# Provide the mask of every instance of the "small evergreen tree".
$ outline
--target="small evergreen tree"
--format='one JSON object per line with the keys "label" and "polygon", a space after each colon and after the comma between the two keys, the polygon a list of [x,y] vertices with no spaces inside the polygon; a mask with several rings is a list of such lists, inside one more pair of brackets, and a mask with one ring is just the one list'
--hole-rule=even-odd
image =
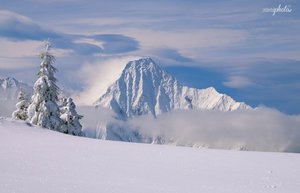
{"label": "small evergreen tree", "polygon": [[57,105],[59,89],[56,83],[57,81],[54,75],[57,70],[53,65],[55,58],[50,52],[51,44],[47,41],[45,44],[45,51],[40,54],[41,61],[40,68],[38,74],[38,78],[34,85],[34,92],[32,98],[31,96],[32,101],[28,108],[28,120],[33,124],[46,128],[53,130],[64,132],[61,127],[61,123],[58,105]]}
{"label": "small evergreen tree", "polygon": [[27,98],[26,99],[25,94],[22,90],[19,92],[18,99],[18,103],[16,104],[17,110],[12,113],[12,118],[16,120],[26,120],[28,117],[27,113],[27,109],[29,105],[29,102]]}
{"label": "small evergreen tree", "polygon": [[60,117],[63,122],[62,126],[66,132],[67,133],[73,135],[80,136],[84,136],[84,134],[82,131],[82,126],[80,123],[80,119],[84,116],[78,115],[78,113],[76,111],[76,106],[73,101],[72,98],[63,98],[62,101],[62,105],[60,109],[61,113],[61,115]]}

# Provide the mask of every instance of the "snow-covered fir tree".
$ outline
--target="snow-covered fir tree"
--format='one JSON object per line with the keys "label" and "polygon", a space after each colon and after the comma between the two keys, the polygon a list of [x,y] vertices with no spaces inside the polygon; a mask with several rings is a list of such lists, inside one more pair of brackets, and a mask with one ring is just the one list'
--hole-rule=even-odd
{"label": "snow-covered fir tree", "polygon": [[80,123],[80,119],[84,116],[78,115],[78,113],[76,111],[76,106],[73,101],[72,98],[63,98],[62,101],[62,105],[60,109],[61,113],[61,115],[60,117],[63,122],[62,126],[66,132],[67,133],[73,135],[80,136],[84,136],[84,134],[82,131],[82,126]]}
{"label": "snow-covered fir tree", "polygon": [[29,105],[29,102],[27,98],[25,97],[25,93],[21,90],[19,93],[18,97],[18,101],[16,105],[17,110],[12,113],[12,118],[16,120],[27,120],[28,116],[27,113],[27,109]]}
{"label": "snow-covered fir tree", "polygon": [[46,128],[62,132],[66,132],[61,126],[62,122],[60,118],[60,114],[57,102],[58,98],[59,89],[56,84],[57,80],[54,75],[57,70],[53,65],[55,58],[50,52],[51,45],[48,40],[45,44],[45,50],[40,55],[41,61],[40,68],[38,74],[38,78],[34,85],[34,92],[31,98],[32,101],[28,108],[28,120],[33,124]]}

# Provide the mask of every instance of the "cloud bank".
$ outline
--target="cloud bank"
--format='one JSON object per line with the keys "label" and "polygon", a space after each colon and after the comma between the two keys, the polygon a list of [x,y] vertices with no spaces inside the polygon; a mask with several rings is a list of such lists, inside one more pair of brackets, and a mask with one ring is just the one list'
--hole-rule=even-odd
{"label": "cloud bank", "polygon": [[130,123],[133,127],[138,128],[141,132],[151,136],[160,135],[173,139],[180,144],[181,143],[188,143],[195,144],[199,146],[203,145],[212,148],[223,148],[227,149],[234,148],[244,148],[248,150],[265,151],[277,151],[300,152],[300,116],[289,116],[281,113],[273,109],[265,108],[259,108],[249,111],[220,112],[218,111],[179,111],[161,115],[157,120],[147,117],[138,118]]}
{"label": "cloud bank", "polygon": [[[238,149],[256,151],[268,151],[291,152],[300,153],[300,115],[294,116],[284,114],[274,109],[262,107],[253,110],[228,112],[212,111],[199,111],[193,110],[175,111],[160,115],[155,119],[149,116],[145,116],[134,118],[128,121],[117,121],[113,119],[107,119],[103,122],[101,127],[94,127],[94,132],[98,134],[97,138],[103,138],[99,133],[104,134],[106,129],[106,134],[113,133],[122,137],[128,141],[142,142],[146,142],[150,143],[154,140],[159,140],[159,143],[165,143],[198,147],[224,149]],[[104,129],[102,125],[110,122],[109,126]],[[132,138],[137,136],[142,137],[142,141]],[[113,140],[118,140],[118,137],[114,137]]]}
{"label": "cloud bank", "polygon": [[[71,50],[75,53],[81,55],[106,54],[117,54],[124,53],[136,50],[139,48],[139,43],[133,38],[119,34],[108,34],[86,35],[74,35],[65,33],[57,32],[47,28],[25,16],[12,12],[5,10],[0,10],[0,37],[15,41],[23,42],[24,41],[43,41],[48,38],[49,38],[56,48],[60,49]],[[103,42],[101,47],[91,42],[77,41],[83,39],[89,39],[93,41],[99,41]]]}

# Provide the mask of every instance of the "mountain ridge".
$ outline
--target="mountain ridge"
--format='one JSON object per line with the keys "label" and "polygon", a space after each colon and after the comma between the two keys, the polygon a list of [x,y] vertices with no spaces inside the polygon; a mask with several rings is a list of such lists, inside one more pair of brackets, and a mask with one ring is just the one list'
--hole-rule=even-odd
{"label": "mountain ridge", "polygon": [[231,111],[241,109],[250,109],[251,107],[241,102],[237,102],[227,95],[218,93],[212,86],[204,89],[191,88],[183,85],[174,77],[158,65],[150,58],[142,58],[137,60],[129,61],[123,70],[118,80],[108,87],[106,93],[101,96],[94,104],[97,107],[102,107],[111,109],[121,117],[129,118],[141,115],[150,114],[156,117],[157,115],[177,109],[205,109],[212,110]]}

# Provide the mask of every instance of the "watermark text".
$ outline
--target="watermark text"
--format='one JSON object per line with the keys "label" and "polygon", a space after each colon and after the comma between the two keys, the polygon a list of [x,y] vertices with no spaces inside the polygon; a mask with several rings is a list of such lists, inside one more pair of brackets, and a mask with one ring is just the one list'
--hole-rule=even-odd
{"label": "watermark text", "polygon": [[278,7],[268,8],[264,8],[262,12],[265,13],[274,13],[271,15],[275,16],[277,12],[278,13],[291,13],[292,11],[291,5],[287,5],[283,6],[280,4],[279,3]]}

